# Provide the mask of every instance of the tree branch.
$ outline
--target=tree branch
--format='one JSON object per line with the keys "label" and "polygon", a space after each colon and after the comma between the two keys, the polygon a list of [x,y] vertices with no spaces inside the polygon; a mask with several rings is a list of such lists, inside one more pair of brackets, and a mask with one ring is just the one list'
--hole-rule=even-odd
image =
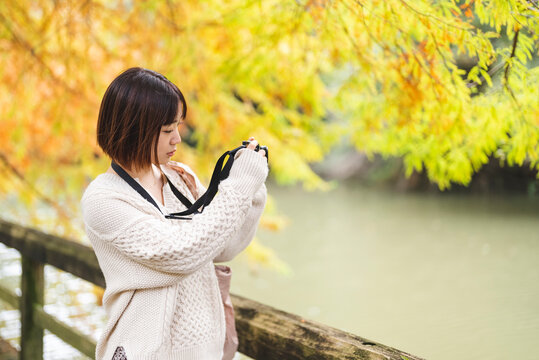
{"label": "tree branch", "polygon": [[56,210],[59,215],[65,218],[69,219],[70,217],[59,204],[39,191],[32,183],[28,181],[22,173],[10,162],[8,158],[4,153],[0,152],[0,159],[7,169],[18,179],[31,191],[37,195],[42,201],[50,206]]}
{"label": "tree branch", "polygon": [[[499,71],[504,67],[505,63],[502,62],[500,63],[487,72],[488,74],[491,78]],[[472,88],[477,86],[480,84],[479,83],[475,81],[472,81],[466,84],[468,88]],[[480,77],[483,83],[485,80],[484,76],[481,75]]]}
{"label": "tree branch", "polygon": [[513,40],[512,51],[510,56],[506,63],[505,71],[504,75],[505,83],[504,85],[512,97],[515,102],[517,101],[513,91],[510,86],[508,81],[509,79],[510,59],[514,58],[518,42],[518,38],[520,30],[521,29],[517,29],[514,36]]}
{"label": "tree branch", "polygon": [[85,97],[85,95],[76,89],[70,86],[64,81],[61,78],[57,77],[53,70],[50,67],[36,52],[36,48],[25,39],[21,36],[13,29],[8,20],[4,15],[0,13],[0,23],[3,24],[7,31],[12,35],[13,41],[25,50],[29,52],[32,57],[41,65],[50,76],[54,82],[60,85],[64,88],[69,92],[80,97]]}

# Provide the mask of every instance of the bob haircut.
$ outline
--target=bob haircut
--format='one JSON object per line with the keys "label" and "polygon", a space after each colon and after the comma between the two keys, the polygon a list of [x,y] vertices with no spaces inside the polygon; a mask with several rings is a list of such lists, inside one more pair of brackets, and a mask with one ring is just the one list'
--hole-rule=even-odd
{"label": "bob haircut", "polygon": [[161,74],[151,70],[135,67],[126,70],[114,79],[107,89],[102,100],[99,113],[97,127],[97,142],[106,154],[115,162],[128,169],[139,170],[145,169],[153,163],[158,165],[157,152],[157,145],[162,126],[171,124],[176,120],[180,103],[181,103],[181,119],[185,118],[187,110],[185,98],[179,88]]}

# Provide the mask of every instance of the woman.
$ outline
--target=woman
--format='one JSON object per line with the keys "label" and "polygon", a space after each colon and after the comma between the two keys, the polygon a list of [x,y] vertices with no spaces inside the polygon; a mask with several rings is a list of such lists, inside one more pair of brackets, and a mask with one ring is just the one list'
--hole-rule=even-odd
{"label": "woman", "polygon": [[153,204],[136,191],[112,167],[92,181],[82,197],[81,204],[85,225],[106,281],[103,303],[109,318],[96,350],[96,359],[222,359],[225,334],[223,307],[213,263],[230,260],[247,246],[254,234],[265,204],[266,190],[264,183],[269,171],[264,151],[254,152],[257,143],[252,137],[247,148],[239,151],[228,177],[219,184],[219,192],[210,205],[190,220],[166,219],[165,215],[187,209],[171,190],[172,185],[192,202],[205,191],[195,175],[187,166],[169,161],[181,139],[177,130],[186,114],[187,106],[183,95],[178,88],[161,74],[143,68],[131,68],[119,75],[106,90],[100,109],[97,128],[97,143],[110,158],[118,171],[123,170],[150,194]]}

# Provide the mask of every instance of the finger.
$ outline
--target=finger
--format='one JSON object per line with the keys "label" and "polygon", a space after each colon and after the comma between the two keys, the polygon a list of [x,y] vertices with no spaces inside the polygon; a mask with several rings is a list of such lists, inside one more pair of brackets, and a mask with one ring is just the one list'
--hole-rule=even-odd
{"label": "finger", "polygon": [[264,149],[260,149],[259,152],[260,153],[262,157],[266,157],[266,151]]}
{"label": "finger", "polygon": [[249,137],[249,141],[252,141],[256,139],[253,137]]}
{"label": "finger", "polygon": [[251,141],[249,145],[246,147],[249,149],[254,150],[258,144],[259,143],[255,140],[254,140],[252,141]]}

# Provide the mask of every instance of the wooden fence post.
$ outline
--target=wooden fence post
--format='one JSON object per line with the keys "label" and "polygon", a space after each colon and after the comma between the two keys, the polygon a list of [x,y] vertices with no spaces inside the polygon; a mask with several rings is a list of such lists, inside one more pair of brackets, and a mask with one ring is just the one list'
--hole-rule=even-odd
{"label": "wooden fence post", "polygon": [[20,342],[21,350],[21,360],[43,360],[43,339],[44,331],[35,320],[35,316],[34,305],[44,306],[44,265],[29,258],[23,255],[21,258],[22,267],[21,286],[22,293],[20,306],[21,318],[21,338]]}

